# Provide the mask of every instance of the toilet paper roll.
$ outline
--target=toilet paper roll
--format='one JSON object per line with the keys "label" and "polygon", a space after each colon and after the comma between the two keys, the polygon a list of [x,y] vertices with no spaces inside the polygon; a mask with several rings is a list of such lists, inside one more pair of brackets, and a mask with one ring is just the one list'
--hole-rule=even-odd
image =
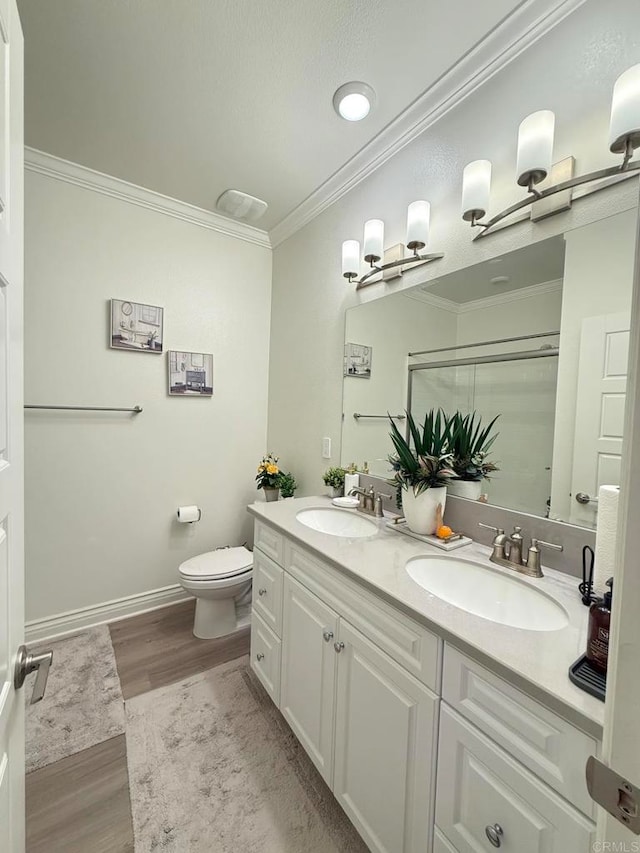
{"label": "toilet paper roll", "polygon": [[595,553],[593,590],[598,595],[603,595],[606,590],[606,580],[615,575],[615,569],[619,492],[619,486],[602,485],[599,490]]}
{"label": "toilet paper roll", "polygon": [[177,512],[177,518],[180,523],[191,523],[200,521],[202,513],[199,507],[194,505],[190,505],[186,506],[179,506]]}
{"label": "toilet paper roll", "polygon": [[351,474],[347,473],[345,476],[344,495],[348,496],[351,489],[355,487],[359,486],[359,474]]}

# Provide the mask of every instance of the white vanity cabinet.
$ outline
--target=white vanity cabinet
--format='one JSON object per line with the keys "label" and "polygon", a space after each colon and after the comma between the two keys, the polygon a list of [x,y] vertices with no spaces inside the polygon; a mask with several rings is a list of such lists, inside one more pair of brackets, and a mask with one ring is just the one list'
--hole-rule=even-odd
{"label": "white vanity cabinet", "polygon": [[[384,604],[377,612],[374,597],[336,576],[335,571],[285,539],[282,593],[282,619],[280,636],[265,624],[264,607],[269,594],[254,596],[251,665],[337,799],[371,850],[377,853],[424,853],[431,849],[435,788],[435,750],[439,701],[436,694],[389,654],[406,661],[415,671],[436,679],[441,644],[434,636]],[[265,630],[279,645],[270,660],[280,659],[279,691],[275,689],[264,641]],[[274,562],[257,548],[255,552],[255,565],[267,565],[272,576]],[[360,610],[358,628],[347,618],[353,607]],[[270,553],[277,553],[278,544],[269,538]],[[300,580],[305,577],[311,589]]]}
{"label": "white vanity cabinet", "polygon": [[484,853],[495,848],[510,853],[589,853],[594,836],[594,807],[585,787],[584,770],[588,756],[599,752],[598,741],[433,633],[405,612],[278,531],[257,520],[255,542],[251,666],[371,851],[378,853]]}

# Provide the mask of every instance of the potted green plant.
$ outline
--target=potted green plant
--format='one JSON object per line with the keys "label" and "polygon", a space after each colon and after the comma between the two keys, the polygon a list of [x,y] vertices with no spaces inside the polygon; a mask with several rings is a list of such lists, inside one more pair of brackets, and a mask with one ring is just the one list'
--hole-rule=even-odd
{"label": "potted green plant", "polygon": [[297,488],[297,483],[294,476],[291,472],[281,472],[279,476],[279,486],[280,492],[283,498],[290,498],[294,497],[294,493]]}
{"label": "potted green plant", "polygon": [[491,433],[500,415],[493,418],[487,427],[482,428],[482,417],[475,412],[464,415],[458,411],[450,419],[451,430],[450,445],[454,475],[449,485],[450,494],[475,500],[480,498],[482,487],[482,481],[490,479],[490,474],[499,470],[497,465],[486,458],[499,433]]}
{"label": "potted green plant", "polygon": [[266,501],[277,501],[279,496],[279,485],[280,471],[278,465],[278,458],[269,452],[262,460],[258,467],[256,479],[258,490],[263,489]]}
{"label": "potted green plant", "polygon": [[331,488],[331,496],[333,498],[342,496],[344,491],[345,476],[346,472],[345,469],[338,467],[331,467],[324,472],[323,481],[325,485]]}
{"label": "potted green plant", "polygon": [[388,482],[395,486],[409,529],[421,535],[432,535],[435,531],[438,504],[445,509],[447,484],[454,473],[451,467],[451,455],[449,448],[451,429],[450,421],[442,410],[431,410],[426,414],[422,430],[417,426],[411,414],[407,411],[408,437],[403,436],[390,416],[391,430],[390,436],[396,452],[388,457],[395,476]]}

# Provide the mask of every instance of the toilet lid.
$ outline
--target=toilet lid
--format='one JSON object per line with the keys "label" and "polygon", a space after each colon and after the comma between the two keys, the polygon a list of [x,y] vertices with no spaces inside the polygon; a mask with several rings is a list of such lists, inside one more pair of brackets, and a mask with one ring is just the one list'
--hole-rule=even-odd
{"label": "toilet lid", "polygon": [[179,573],[186,577],[202,579],[211,578],[226,578],[247,572],[252,568],[252,554],[244,546],[227,548],[201,554],[189,559],[179,566]]}

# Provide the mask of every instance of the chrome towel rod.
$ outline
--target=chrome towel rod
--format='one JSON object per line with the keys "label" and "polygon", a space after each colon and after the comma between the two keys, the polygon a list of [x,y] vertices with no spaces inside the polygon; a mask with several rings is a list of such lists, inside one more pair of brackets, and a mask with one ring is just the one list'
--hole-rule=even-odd
{"label": "chrome towel rod", "polygon": [[47,410],[82,411],[113,412],[126,412],[138,414],[144,410],[138,405],[130,408],[110,407],[76,406],[52,405],[37,405],[25,404],[24,409]]}
{"label": "chrome towel rod", "polygon": [[353,416],[356,420],[364,418],[372,418],[376,419],[381,418],[387,419],[389,416],[393,419],[404,420],[406,415],[378,415],[368,414],[354,413]]}

